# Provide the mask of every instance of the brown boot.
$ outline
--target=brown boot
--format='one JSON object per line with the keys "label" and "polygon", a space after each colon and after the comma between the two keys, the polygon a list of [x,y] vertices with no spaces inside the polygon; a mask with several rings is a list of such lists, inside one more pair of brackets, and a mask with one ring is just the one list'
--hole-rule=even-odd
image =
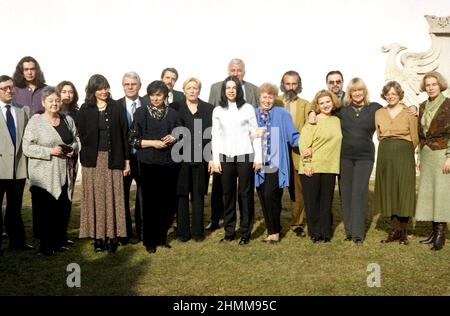
{"label": "brown boot", "polygon": [[399,243],[403,245],[408,245],[409,243],[407,231],[407,222],[403,222],[401,223],[400,224],[400,232]]}
{"label": "brown boot", "polygon": [[397,217],[394,217],[391,221],[391,225],[392,229],[391,230],[388,234],[387,238],[383,240],[381,240],[381,243],[387,243],[399,240],[400,236],[399,226],[400,224]]}
{"label": "brown boot", "polygon": [[425,239],[424,240],[420,240],[419,243],[424,244],[430,244],[434,242],[436,235],[436,222],[432,222],[432,231],[429,236]]}
{"label": "brown boot", "polygon": [[445,243],[445,237],[446,223],[437,223],[436,226],[436,235],[435,239],[433,243],[433,248],[432,246],[431,250],[437,251],[442,249]]}

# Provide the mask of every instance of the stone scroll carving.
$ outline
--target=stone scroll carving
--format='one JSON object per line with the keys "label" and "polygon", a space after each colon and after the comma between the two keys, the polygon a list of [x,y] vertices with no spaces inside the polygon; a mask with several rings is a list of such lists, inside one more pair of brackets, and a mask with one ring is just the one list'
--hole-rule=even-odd
{"label": "stone scroll carving", "polygon": [[[388,54],[385,70],[385,82],[395,80],[399,82],[406,93],[403,100],[407,105],[418,105],[426,99],[426,94],[420,91],[420,83],[425,73],[436,70],[440,72],[449,82],[450,74],[450,16],[443,17],[424,15],[430,27],[431,47],[428,51],[421,53],[401,53],[400,58],[401,68],[397,62],[397,55],[408,48],[402,44],[394,43],[382,47],[381,51]],[[450,88],[444,94],[450,97]]]}

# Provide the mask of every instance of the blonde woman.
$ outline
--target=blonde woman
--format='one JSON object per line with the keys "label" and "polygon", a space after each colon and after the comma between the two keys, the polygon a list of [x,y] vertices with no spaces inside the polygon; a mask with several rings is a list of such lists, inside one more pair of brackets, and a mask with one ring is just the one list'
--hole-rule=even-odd
{"label": "blonde woman", "polygon": [[[314,243],[322,241],[327,242],[331,242],[331,217],[332,203],[336,178],[340,171],[339,160],[340,158],[342,137],[340,119],[332,115],[334,111],[340,107],[340,103],[335,94],[327,90],[321,90],[314,97],[312,104],[315,108],[317,114],[317,123],[314,125],[308,124],[303,127],[300,138],[299,147],[301,158],[298,168],[302,184],[309,235]],[[307,153],[312,150],[312,157]]]}

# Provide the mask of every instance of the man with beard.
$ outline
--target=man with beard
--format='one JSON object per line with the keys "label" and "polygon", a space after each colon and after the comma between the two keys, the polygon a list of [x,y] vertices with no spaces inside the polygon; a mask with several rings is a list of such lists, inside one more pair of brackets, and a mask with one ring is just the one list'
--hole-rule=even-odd
{"label": "man with beard", "polygon": [[[283,94],[276,103],[285,107],[291,114],[294,124],[298,131],[301,131],[307,120],[308,114],[312,108],[311,104],[305,99],[299,98],[298,94],[300,94],[302,90],[302,84],[300,75],[295,71],[286,71],[281,80],[280,87]],[[295,232],[297,236],[302,237],[306,236],[304,229],[304,201],[302,192],[302,188],[298,171],[300,157],[300,153],[298,147],[290,148],[291,176],[290,183],[295,185],[289,187],[289,191],[292,202],[292,212],[291,229]]]}
{"label": "man with beard", "polygon": [[169,93],[167,97],[167,104],[170,104],[176,102],[181,102],[185,101],[185,96],[183,92],[175,90],[174,89],[175,84],[178,79],[178,73],[176,69],[174,68],[166,68],[162,71],[161,76],[161,80],[165,83],[169,90]]}
{"label": "man with beard", "polygon": [[330,71],[326,76],[326,83],[329,91],[333,92],[338,98],[340,100],[341,104],[342,106],[343,104],[343,99],[344,101],[345,92],[341,89],[343,89],[343,84],[344,82],[342,73],[338,70],[333,70],[335,71]]}

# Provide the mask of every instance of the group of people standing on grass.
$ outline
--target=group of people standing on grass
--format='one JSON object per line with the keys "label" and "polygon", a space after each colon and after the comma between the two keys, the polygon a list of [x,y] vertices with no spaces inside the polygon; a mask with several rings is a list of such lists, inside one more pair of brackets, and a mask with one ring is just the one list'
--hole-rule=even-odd
{"label": "group of people standing on grass", "polygon": [[[432,234],[421,243],[432,243],[432,250],[441,250],[445,242],[446,223],[450,221],[450,100],[442,94],[448,87],[443,75],[434,71],[424,75],[420,89],[428,94],[428,99],[418,107],[408,107],[402,103],[403,91],[399,83],[392,81],[383,86],[381,97],[388,102],[386,107],[370,101],[368,89],[361,78],[352,78],[344,91],[341,71],[331,71],[326,76],[327,89],[318,91],[311,103],[299,97],[302,90],[301,76],[295,71],[288,71],[281,77],[281,97],[276,84],[264,83],[259,88],[244,80],[245,64],[240,58],[229,61],[227,78],[212,85],[208,103],[199,98],[202,86],[199,79],[191,77],[183,81],[183,93],[173,89],[178,77],[177,69],[165,68],[160,79],[149,83],[144,97],[140,97],[141,80],[136,72],[124,73],[122,84],[125,96],[119,100],[112,99],[109,82],[103,75],[95,74],[87,81],[85,102],[78,108],[78,91],[70,81],[63,81],[55,87],[45,85],[44,76],[36,59],[28,56],[18,62],[14,76],[0,76],[0,104],[2,111],[0,130],[3,140],[0,146],[0,203],[6,193],[5,225],[11,249],[33,249],[25,240],[25,232],[21,214],[23,190],[28,177],[32,201],[34,236],[40,240],[40,254],[47,256],[68,249],[72,243],[67,234],[79,158],[82,169],[82,181],[79,238],[93,238],[95,251],[115,252],[119,245],[128,243],[133,234],[129,200],[132,180],[136,181],[135,229],[147,252],[154,253],[158,247],[171,248],[166,236],[171,226],[176,227],[176,238],[183,242],[193,239],[200,242],[205,238],[204,207],[210,175],[212,177],[211,220],[206,229],[213,231],[219,228],[222,218],[224,231],[222,242],[231,242],[237,238],[237,204],[239,208],[239,246],[250,243],[255,213],[254,196],[255,187],[260,200],[267,231],[266,244],[280,243],[282,198],[284,188],[288,188],[292,202],[292,229],[300,238],[305,236],[304,217],[312,243],[331,242],[333,221],[332,206],[335,184],[338,177],[346,239],[362,245],[365,237],[365,221],[368,203],[368,184],[375,160],[375,147],[372,138],[376,130],[379,141],[375,187],[375,210],[392,219],[392,229],[382,243],[397,241],[408,245],[407,225],[411,218],[433,222]],[[419,191],[416,204],[416,169],[414,155],[417,144],[420,152],[417,167],[420,171]],[[3,214],[0,218],[0,247],[3,236]]]}

